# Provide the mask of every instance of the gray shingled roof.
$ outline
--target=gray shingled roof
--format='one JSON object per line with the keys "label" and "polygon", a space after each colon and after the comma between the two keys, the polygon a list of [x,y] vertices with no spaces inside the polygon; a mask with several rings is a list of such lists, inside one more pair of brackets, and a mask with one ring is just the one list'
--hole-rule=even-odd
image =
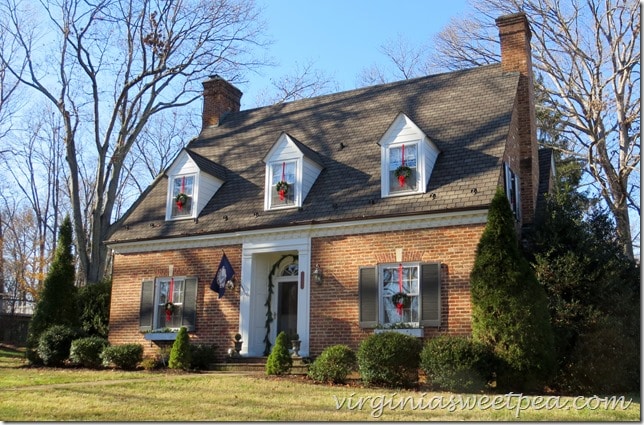
{"label": "gray shingled roof", "polygon": [[[167,177],[158,178],[120,222],[110,238],[112,242],[199,235],[303,224],[357,220],[469,209],[487,208],[499,181],[502,159],[518,82],[518,73],[503,73],[500,64],[359,89],[229,114],[219,126],[206,129],[186,147],[226,171],[226,181],[200,214],[197,221],[165,221]],[[400,112],[404,113],[441,149],[425,194],[380,199],[380,148],[377,143]],[[284,131],[315,154],[324,167],[300,209],[264,210],[265,155]]]}

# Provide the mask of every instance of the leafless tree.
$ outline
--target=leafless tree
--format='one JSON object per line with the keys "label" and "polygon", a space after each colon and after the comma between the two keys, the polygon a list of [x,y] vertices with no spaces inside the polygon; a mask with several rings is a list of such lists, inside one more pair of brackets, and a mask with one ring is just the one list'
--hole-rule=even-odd
{"label": "leafless tree", "polygon": [[614,218],[619,240],[628,256],[633,259],[633,238],[629,212],[640,219],[639,181],[640,147],[640,18],[638,2],[626,0],[473,0],[474,13],[469,17],[452,21],[438,36],[433,65],[445,69],[455,69],[492,63],[499,60],[498,32],[493,19],[505,13],[525,12],[531,23],[534,67],[543,80],[543,88],[545,92],[544,106],[551,108],[562,121],[562,130],[569,142],[567,147],[555,146],[566,153],[583,159],[592,184]]}
{"label": "leafless tree", "polygon": [[[3,50],[0,60],[13,77],[43,96],[54,105],[63,122],[61,135],[65,143],[71,203],[80,267],[79,274],[89,282],[98,282],[105,275],[108,255],[104,240],[108,237],[125,171],[126,160],[156,114],[188,105],[200,98],[202,81],[215,72],[234,82],[242,78],[243,71],[261,65],[263,58],[254,54],[254,49],[263,46],[261,21],[252,0],[141,0],[137,1],[101,0],[91,3],[78,0],[38,1],[3,0],[0,9],[0,30],[12,44],[20,48],[20,55],[9,57]],[[17,64],[27,62],[27,71],[23,74]]]}
{"label": "leafless tree", "polygon": [[320,70],[316,69],[312,61],[307,61],[302,65],[298,63],[294,64],[292,71],[274,80],[271,80],[271,87],[264,88],[264,91],[260,92],[253,101],[256,107],[263,106],[291,101],[326,94],[331,92],[338,87],[331,76]]}

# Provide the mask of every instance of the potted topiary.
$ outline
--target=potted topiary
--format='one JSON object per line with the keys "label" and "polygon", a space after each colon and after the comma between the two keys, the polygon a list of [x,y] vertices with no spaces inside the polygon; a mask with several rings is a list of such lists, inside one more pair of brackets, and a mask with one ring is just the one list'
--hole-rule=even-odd
{"label": "potted topiary", "polygon": [[294,358],[299,356],[299,352],[301,348],[301,339],[300,341],[299,336],[296,332],[292,337],[291,340],[291,344]]}
{"label": "potted topiary", "polygon": [[240,356],[240,352],[242,348],[243,341],[240,339],[242,338],[241,334],[237,333],[234,338],[234,347],[236,355],[236,356]]}

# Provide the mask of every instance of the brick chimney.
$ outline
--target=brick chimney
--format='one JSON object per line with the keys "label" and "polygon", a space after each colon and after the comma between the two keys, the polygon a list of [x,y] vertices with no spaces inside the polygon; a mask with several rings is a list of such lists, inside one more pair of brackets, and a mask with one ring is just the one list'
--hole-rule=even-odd
{"label": "brick chimney", "polygon": [[203,97],[202,130],[211,126],[218,126],[221,121],[227,113],[240,111],[240,101],[242,96],[242,92],[227,81],[217,75],[213,75],[206,81],[202,83],[204,88]]}
{"label": "brick chimney", "polygon": [[533,224],[538,191],[539,177],[538,147],[536,133],[536,118],[534,100],[534,84],[533,80],[531,46],[530,44],[531,34],[527,17],[523,12],[499,17],[495,20],[499,31],[501,50],[501,66],[504,71],[520,73],[518,89],[518,111],[520,154],[520,167],[519,174],[521,186],[521,212],[523,224]]}

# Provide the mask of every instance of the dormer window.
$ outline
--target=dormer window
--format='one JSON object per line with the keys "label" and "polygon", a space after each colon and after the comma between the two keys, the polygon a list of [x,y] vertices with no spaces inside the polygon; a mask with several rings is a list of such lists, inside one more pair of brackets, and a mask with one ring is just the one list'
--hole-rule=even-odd
{"label": "dormer window", "polygon": [[416,192],[418,189],[419,176],[417,159],[418,143],[408,143],[397,146],[390,146],[388,150],[389,186],[389,193],[412,192]]}
{"label": "dormer window", "polygon": [[226,170],[213,162],[191,150],[183,149],[168,168],[165,174],[168,178],[166,209],[166,220],[180,220],[198,217],[202,210],[223,184],[226,179]]}
{"label": "dormer window", "polygon": [[433,168],[440,152],[438,148],[411,119],[401,112],[393,122],[378,143],[381,147],[381,196],[384,197],[422,194],[426,192]]}
{"label": "dormer window", "polygon": [[185,175],[173,178],[172,187],[172,195],[171,218],[192,217],[193,213],[193,204],[195,175]]}
{"label": "dormer window", "polygon": [[291,207],[295,205],[296,196],[298,191],[297,182],[297,161],[283,161],[270,164],[270,179],[271,183],[270,192],[270,208]]}
{"label": "dormer window", "polygon": [[299,141],[285,133],[282,133],[264,158],[266,165],[265,196],[265,210],[274,210],[301,207],[311,188],[315,182],[323,167],[321,160],[318,154]]}

